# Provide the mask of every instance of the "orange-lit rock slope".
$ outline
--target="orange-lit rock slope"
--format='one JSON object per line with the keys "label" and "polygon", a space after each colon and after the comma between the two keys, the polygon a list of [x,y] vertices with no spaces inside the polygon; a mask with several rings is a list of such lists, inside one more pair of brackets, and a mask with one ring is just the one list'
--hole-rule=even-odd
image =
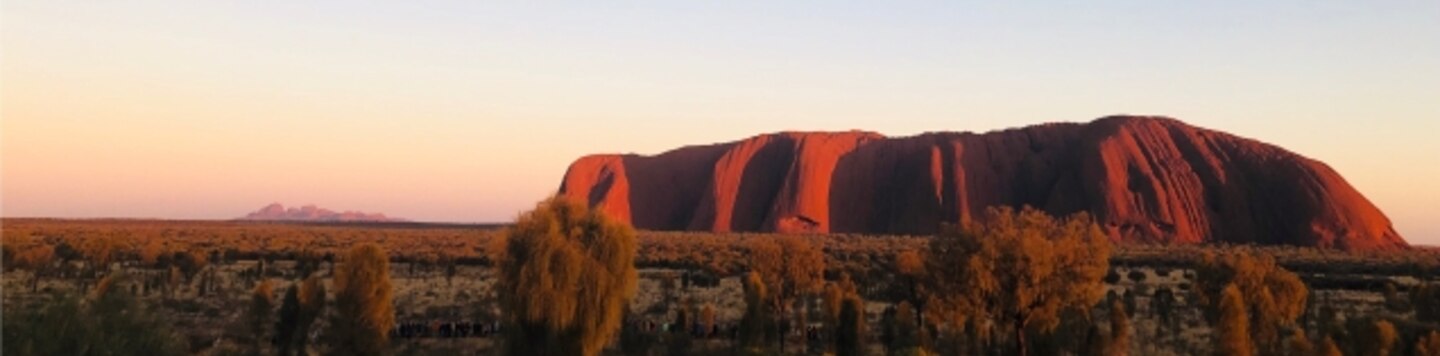
{"label": "orange-lit rock slope", "polygon": [[944,132],[894,138],[866,132],[787,132],[757,136],[737,142],[681,148],[653,156],[625,155],[592,155],[577,160],[569,168],[559,191],[562,195],[583,200],[642,229],[732,231],[829,232],[924,234],[936,232],[943,222],[961,222],[980,217],[987,206],[1033,206],[1057,215],[1087,211],[1118,241],[1224,242],[1320,246],[1350,249],[1375,249],[1407,246],[1384,214],[1327,165],[1261,142],[1158,117],[1107,117],[1088,123],[1047,124],[980,134]]}

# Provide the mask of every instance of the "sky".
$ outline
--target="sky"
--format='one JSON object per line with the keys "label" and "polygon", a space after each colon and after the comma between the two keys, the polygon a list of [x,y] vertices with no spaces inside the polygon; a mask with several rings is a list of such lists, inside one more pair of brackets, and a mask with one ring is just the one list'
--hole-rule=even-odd
{"label": "sky", "polygon": [[137,1],[7,0],[0,4],[0,216],[220,219],[238,217],[272,202],[384,213],[420,221],[506,222],[556,190],[569,162],[588,153],[656,153],[683,145],[729,141],[780,130],[868,130],[899,137],[930,131],[987,131],[1047,122],[1086,121],[1112,114],[1166,115],[1197,125],[1266,141],[1328,163],[1384,211],[1411,243],[1440,244],[1440,33],[1440,1],[989,1],[883,2],[838,1],[610,2],[559,5],[526,2],[206,1]]}

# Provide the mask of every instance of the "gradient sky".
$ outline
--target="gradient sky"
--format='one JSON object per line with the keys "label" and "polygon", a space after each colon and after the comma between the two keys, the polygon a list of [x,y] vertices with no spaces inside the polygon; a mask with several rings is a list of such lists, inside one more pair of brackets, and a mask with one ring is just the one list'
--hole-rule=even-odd
{"label": "gradient sky", "polygon": [[656,153],[679,145],[728,141],[777,130],[870,130],[896,136],[931,131],[985,131],[1052,121],[1082,121],[1117,113],[1168,115],[1198,125],[1267,141],[1329,163],[1388,215],[1411,242],[1440,243],[1440,1],[1207,1],[899,2],[675,2],[544,5],[526,3],[428,2],[423,5],[352,1],[8,1],[0,5],[0,142],[4,216],[233,218],[272,202],[372,211],[423,221],[506,221],[556,189],[568,162],[584,154],[602,152]]}

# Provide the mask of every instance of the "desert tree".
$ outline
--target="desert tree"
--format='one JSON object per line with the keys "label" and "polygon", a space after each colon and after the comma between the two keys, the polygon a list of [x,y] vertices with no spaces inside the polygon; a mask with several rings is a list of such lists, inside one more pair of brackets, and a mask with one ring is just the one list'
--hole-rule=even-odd
{"label": "desert tree", "polygon": [[1106,354],[1110,356],[1125,356],[1129,354],[1130,344],[1132,329],[1130,322],[1129,317],[1124,304],[1117,301],[1112,301],[1110,308],[1110,341],[1107,347]]}
{"label": "desert tree", "polygon": [[784,351],[787,331],[791,328],[794,320],[793,311],[808,309],[803,305],[797,308],[794,304],[798,301],[804,302],[805,298],[800,297],[819,291],[824,285],[825,256],[823,250],[811,237],[796,235],[786,235],[777,237],[761,237],[750,240],[747,244],[750,255],[749,267],[765,280],[769,306],[779,320],[776,337],[782,353]]}
{"label": "desert tree", "polygon": [[1314,346],[1309,339],[1302,328],[1293,328],[1292,333],[1287,342],[1288,355],[1297,356],[1308,356],[1315,353]]}
{"label": "desert tree", "polygon": [[[909,249],[898,252],[894,258],[894,269],[896,282],[900,289],[900,300],[908,302],[916,309],[924,310],[924,298],[921,290],[923,286],[922,281],[926,278],[924,257],[919,250]],[[923,315],[916,314],[915,323],[923,325]]]}
{"label": "desert tree", "polygon": [[389,259],[387,254],[378,244],[366,243],[350,249],[343,257],[333,276],[335,291],[335,308],[327,335],[330,339],[328,353],[338,355],[378,355],[387,352],[390,330],[394,324],[394,314],[392,302],[392,289],[389,273]]}
{"label": "desert tree", "polygon": [[309,333],[312,324],[319,316],[323,310],[325,303],[325,294],[323,282],[317,277],[312,276],[301,282],[294,283],[288,288],[282,301],[275,327],[276,334],[273,340],[278,354],[285,356],[297,354],[306,354]]}
{"label": "desert tree", "polygon": [[275,335],[273,341],[277,354],[281,356],[289,356],[294,354],[298,324],[300,306],[299,305],[299,283],[293,283],[285,292],[279,309],[275,327]]}
{"label": "desert tree", "polygon": [[1365,356],[1390,356],[1399,340],[1398,330],[1391,322],[1384,320],[1374,320],[1372,321],[1360,321],[1352,324],[1357,330],[1352,331],[1353,339],[1353,349],[1355,354]]}
{"label": "desert tree", "polygon": [[300,285],[298,295],[299,307],[295,330],[295,352],[304,354],[308,346],[310,330],[319,317],[324,314],[327,303],[327,296],[324,282],[317,276],[310,276]]}
{"label": "desert tree", "polygon": [[1198,275],[1193,294],[1212,322],[1218,317],[1222,289],[1232,285],[1238,289],[1243,297],[1249,317],[1249,328],[1254,344],[1265,354],[1278,354],[1281,346],[1280,330],[1295,326],[1295,322],[1305,311],[1309,291],[1297,275],[1279,266],[1273,258],[1267,255],[1253,255],[1244,252],[1228,253],[1218,255],[1206,252],[1198,268]]}
{"label": "desert tree", "polygon": [[1440,331],[1431,331],[1418,339],[1414,348],[1414,354],[1417,356],[1440,356]]}
{"label": "desert tree", "polygon": [[858,295],[850,294],[842,303],[839,311],[837,327],[834,331],[835,351],[836,356],[857,356],[865,354],[864,348],[865,346],[864,337],[865,319],[863,302]]}
{"label": "desert tree", "polygon": [[688,355],[693,344],[693,337],[690,332],[691,326],[695,323],[693,309],[688,301],[675,310],[675,318],[670,329],[665,336],[668,355]]}
{"label": "desert tree", "polygon": [[1324,356],[1342,356],[1345,355],[1332,336],[1325,336],[1321,343],[1317,355]]}
{"label": "desert tree", "polygon": [[[1062,313],[1068,310],[1090,308],[1102,298],[1104,291],[1102,280],[1107,270],[1110,252],[1109,239],[1084,212],[1065,219],[1056,219],[1040,211],[1026,207],[1018,212],[1008,207],[986,209],[984,219],[960,228],[951,227],[931,241],[925,260],[931,277],[926,290],[929,297],[927,311],[956,326],[972,325],[986,329],[996,328],[1011,333],[1015,354],[1028,354],[1027,333],[1031,331],[1049,332],[1059,325]],[[989,339],[987,330],[972,330],[979,339]]]}
{"label": "desert tree", "polygon": [[766,340],[774,320],[769,309],[769,293],[763,279],[759,272],[751,271],[743,279],[743,285],[745,308],[739,327],[739,339],[737,345],[740,354],[759,354],[763,353],[767,344]]}
{"label": "desert tree", "polygon": [[1254,348],[1249,329],[1249,317],[1243,295],[1238,286],[1230,285],[1223,289],[1220,297],[1218,322],[1215,326],[1217,355],[1240,356],[1247,356],[1254,354]]}
{"label": "desert tree", "polygon": [[892,354],[900,354],[918,352],[922,346],[919,339],[919,328],[916,321],[917,315],[914,307],[908,302],[903,301],[891,311],[887,311],[883,325],[884,329],[882,338],[885,342],[887,350]]}
{"label": "desert tree", "polygon": [[503,252],[499,262],[499,289],[507,320],[513,327],[506,331],[508,353],[520,355],[598,355],[619,329],[625,308],[636,289],[637,273],[634,267],[636,236],[631,227],[579,202],[555,196],[542,202],[535,209],[521,215],[515,224],[505,232]]}
{"label": "desert tree", "polygon": [[1440,322],[1440,283],[1432,283],[1423,284],[1415,287],[1411,290],[1410,305],[1414,308],[1416,320],[1433,323]]}
{"label": "desert tree", "polygon": [[827,283],[822,294],[821,321],[826,329],[825,336],[819,341],[829,343],[823,348],[833,351],[835,346],[833,342],[842,323],[841,318],[843,303],[849,299],[858,297],[857,287],[848,275],[842,275],[839,281]]}
{"label": "desert tree", "polygon": [[252,290],[250,302],[245,314],[245,324],[250,354],[259,355],[263,353],[263,346],[267,341],[268,332],[272,325],[275,302],[274,297],[273,284],[268,279],[257,284]]}
{"label": "desert tree", "polygon": [[714,332],[716,323],[716,311],[713,303],[706,303],[700,309],[698,322],[701,329],[701,337],[708,338]]}

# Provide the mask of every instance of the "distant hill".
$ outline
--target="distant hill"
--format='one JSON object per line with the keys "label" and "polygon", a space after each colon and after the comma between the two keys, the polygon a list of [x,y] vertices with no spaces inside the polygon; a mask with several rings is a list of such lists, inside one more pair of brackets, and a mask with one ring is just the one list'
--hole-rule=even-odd
{"label": "distant hill", "polygon": [[581,157],[569,167],[558,193],[583,201],[641,229],[668,230],[931,234],[945,223],[961,223],[981,218],[986,207],[1030,205],[1060,216],[1087,211],[1114,240],[1129,242],[1222,243],[1276,244],[1354,249],[1384,249],[1408,246],[1387,217],[1328,165],[1270,144],[1161,117],[1115,116],[1084,123],[1047,124],[985,133],[943,132],[892,138],[869,132],[786,132],[762,135],[736,142],[684,147],[656,155],[604,154]]}
{"label": "distant hill", "polygon": [[279,203],[272,203],[239,219],[239,220],[262,221],[288,221],[311,222],[406,222],[407,220],[389,217],[379,213],[368,213],[356,211],[348,211],[338,212],[310,205],[287,208]]}

